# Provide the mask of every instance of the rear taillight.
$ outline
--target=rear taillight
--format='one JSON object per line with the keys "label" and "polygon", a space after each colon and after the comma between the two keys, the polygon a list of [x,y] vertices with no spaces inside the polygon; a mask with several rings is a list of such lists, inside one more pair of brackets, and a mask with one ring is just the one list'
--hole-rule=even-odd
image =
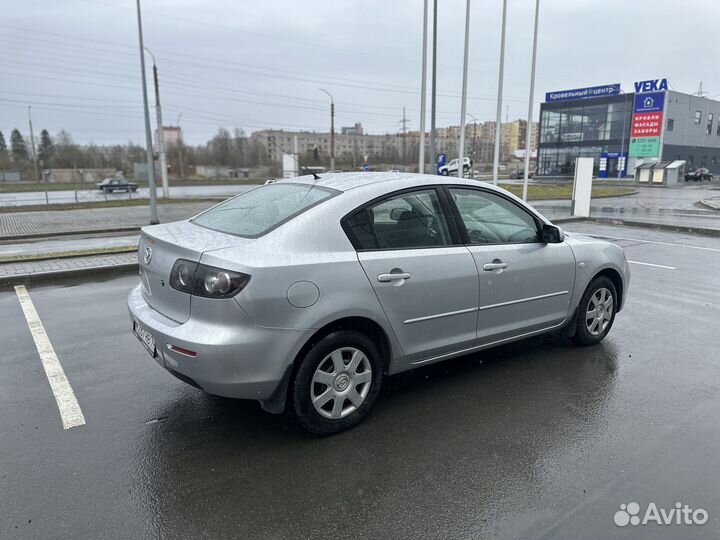
{"label": "rear taillight", "polygon": [[179,258],[174,264],[170,274],[169,284],[173,289],[197,296],[209,298],[228,298],[237,294],[245,288],[252,277],[246,274],[222,269]]}

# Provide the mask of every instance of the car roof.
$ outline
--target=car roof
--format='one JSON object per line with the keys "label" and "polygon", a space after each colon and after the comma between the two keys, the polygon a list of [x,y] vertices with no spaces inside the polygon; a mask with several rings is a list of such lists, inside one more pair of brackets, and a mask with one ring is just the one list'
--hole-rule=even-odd
{"label": "car roof", "polygon": [[430,184],[462,184],[488,187],[494,189],[493,185],[478,180],[464,179],[451,176],[446,176],[412,173],[378,172],[351,172],[347,173],[319,173],[320,179],[314,179],[312,175],[308,175],[292,178],[279,179],[274,183],[299,183],[322,186],[344,192],[381,183],[386,184],[387,191],[401,189],[409,184],[425,185]]}

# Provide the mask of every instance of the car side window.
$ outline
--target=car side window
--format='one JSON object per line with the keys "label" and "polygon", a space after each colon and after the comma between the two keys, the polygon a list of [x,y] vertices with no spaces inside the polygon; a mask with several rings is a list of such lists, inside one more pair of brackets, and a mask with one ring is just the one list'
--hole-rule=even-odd
{"label": "car side window", "polygon": [[435,190],[427,189],[394,195],[375,204],[357,211],[347,219],[346,224],[355,238],[358,249],[401,249],[430,247],[450,245],[451,239],[446,218]]}
{"label": "car side window", "polygon": [[457,188],[451,188],[450,192],[467,232],[468,237],[471,244],[495,244],[532,243],[541,241],[537,223],[534,217],[526,211],[510,201],[496,194],[480,190]]}

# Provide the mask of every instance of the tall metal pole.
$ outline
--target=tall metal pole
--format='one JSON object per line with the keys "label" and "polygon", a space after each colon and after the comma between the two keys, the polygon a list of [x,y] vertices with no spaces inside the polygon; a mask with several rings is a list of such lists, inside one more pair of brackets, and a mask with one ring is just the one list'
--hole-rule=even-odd
{"label": "tall metal pole", "polygon": [[466,0],[466,7],[465,30],[464,49],[463,72],[462,84],[460,133],[458,167],[458,177],[463,179],[464,159],[465,127],[467,88],[468,55],[469,41],[470,6],[472,0]]}
{"label": "tall metal pole", "polygon": [[335,170],[335,146],[334,123],[334,109],[335,111],[334,102],[334,98],[327,90],[320,88],[319,90],[323,92],[328,95],[331,101],[331,133],[330,131],[331,139],[331,146],[330,150],[331,154],[331,164],[330,166],[331,170]]}
{"label": "tall metal pole", "polygon": [[169,198],[169,186],[168,182],[166,154],[164,140],[164,133],[160,100],[159,87],[159,80],[156,60],[153,53],[145,46],[145,50],[152,57],[153,63],[153,74],[155,95],[157,123],[157,131],[156,140],[158,148],[160,171],[161,169],[161,178],[163,194],[163,198]]}
{"label": "tall metal pole", "polygon": [[499,68],[498,89],[495,134],[495,140],[493,166],[493,183],[497,186],[498,180],[501,136],[502,101],[504,70],[504,62],[505,44],[506,28],[507,0],[503,0],[502,20],[501,29],[500,61]]}
{"label": "tall metal pole", "polygon": [[536,64],[537,48],[538,30],[539,14],[540,0],[536,0],[535,12],[533,46],[531,70],[531,76],[530,91],[528,113],[528,127],[526,135],[526,145],[523,188],[522,199],[527,202],[528,181],[532,143],[532,123],[533,113],[534,91]]}
{"label": "tall metal pole", "polygon": [[436,86],[437,64],[437,0],[433,0],[433,26],[432,49],[431,99],[431,116],[430,139],[430,162],[432,166],[433,174],[437,174],[437,159],[436,136]]}
{"label": "tall metal pole", "polygon": [[182,130],[180,124],[180,120],[182,116],[182,112],[178,116],[176,124],[178,129],[178,150],[179,172],[179,177],[182,178],[184,177],[183,152],[183,144]]}
{"label": "tall metal pole", "polygon": [[31,114],[31,106],[28,106],[28,115],[30,135],[32,156],[34,167],[36,180],[40,181],[41,179],[39,170],[38,159],[35,142]]}
{"label": "tall metal pole", "polygon": [[143,98],[145,122],[147,162],[148,168],[148,179],[150,203],[150,224],[159,224],[157,209],[157,200],[155,176],[151,128],[147,92],[147,87],[145,70],[144,51],[140,0],[136,0],[138,24],[139,48],[141,69]]}
{"label": "tall metal pole", "polygon": [[428,13],[428,0],[424,0],[422,43],[422,57],[421,80],[421,94],[420,117],[419,157],[419,165],[418,170],[419,174],[424,174],[425,160],[425,121],[427,73],[427,35]]}
{"label": "tall metal pole", "polygon": [[622,174],[625,167],[627,158],[623,156],[624,150],[625,139],[626,129],[627,107],[627,94],[621,90],[622,94],[624,95],[623,110],[623,121],[622,136],[622,140],[620,148],[620,155],[618,159],[619,166],[618,169],[618,180],[622,180]]}

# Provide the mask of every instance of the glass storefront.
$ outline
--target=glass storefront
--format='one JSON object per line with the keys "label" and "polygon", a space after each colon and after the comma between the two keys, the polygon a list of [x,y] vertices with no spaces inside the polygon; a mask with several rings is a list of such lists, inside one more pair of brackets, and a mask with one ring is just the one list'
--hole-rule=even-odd
{"label": "glass storefront", "polygon": [[610,97],[546,103],[541,104],[538,158],[538,175],[573,175],[576,157],[592,157],[594,161],[594,174],[598,173],[601,153],[627,152],[633,104],[633,94],[623,94]]}

